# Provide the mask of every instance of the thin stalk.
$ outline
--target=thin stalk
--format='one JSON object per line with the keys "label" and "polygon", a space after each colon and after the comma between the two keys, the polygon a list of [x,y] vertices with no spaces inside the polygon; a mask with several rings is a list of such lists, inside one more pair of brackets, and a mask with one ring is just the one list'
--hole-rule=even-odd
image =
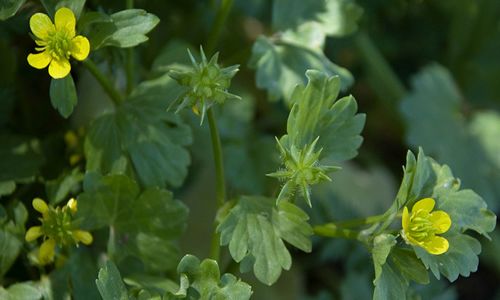
{"label": "thin stalk", "polygon": [[383,221],[383,220],[387,217],[383,214],[379,215],[371,216],[364,218],[352,219],[344,221],[342,221],[331,223],[339,227],[346,227],[350,228],[355,227],[371,224]]}
{"label": "thin stalk", "polygon": [[114,259],[114,255],[116,251],[116,244],[115,242],[116,238],[114,226],[110,226],[109,229],[109,234],[107,246],[107,255],[109,260],[113,260]]}
{"label": "thin stalk", "polygon": [[[126,75],[126,94],[129,95],[133,89],[134,87],[134,50],[133,48],[128,48],[130,49],[125,49],[126,53],[125,69]],[[126,9],[132,9],[134,6],[134,0],[126,0]]]}
{"label": "thin stalk", "polygon": [[221,142],[215,119],[214,114],[211,107],[207,112],[210,131],[211,140],[216,174],[216,199],[218,208],[222,207],[224,204],[226,196],[225,193],[225,180],[224,173],[223,158]]}
{"label": "thin stalk", "polygon": [[[210,131],[213,154],[216,174],[216,193],[217,213],[224,204],[226,196],[225,182],[222,149],[221,142],[214,115],[212,108],[209,108],[207,112]],[[216,17],[207,41],[205,51],[211,56],[219,39],[225,22],[233,4],[233,0],[221,0],[221,3],[217,12]],[[210,257],[213,259],[218,261],[220,257],[220,239],[219,235],[216,231],[217,221],[215,221],[211,244]]]}
{"label": "thin stalk", "polygon": [[382,99],[388,101],[391,107],[395,107],[400,100],[405,96],[406,91],[404,86],[387,61],[382,55],[369,36],[361,32],[355,36],[354,41],[360,55],[367,66],[370,72],[381,86],[379,87],[382,92],[383,90],[383,95]]}
{"label": "thin stalk", "polygon": [[220,0],[221,3],[217,12],[213,26],[208,38],[206,45],[206,52],[208,55],[212,55],[216,45],[220,37],[221,32],[228,15],[231,9],[233,4],[233,0]]}
{"label": "thin stalk", "polygon": [[[226,197],[225,190],[225,182],[223,160],[222,149],[221,142],[214,115],[212,108],[207,111],[212,147],[215,167],[216,177],[216,195],[217,211],[224,205]],[[217,224],[214,224],[213,236],[212,236],[210,256],[213,259],[218,260],[220,255],[220,248],[219,235],[216,231]]]}
{"label": "thin stalk", "polygon": [[339,238],[352,239],[357,240],[360,233],[361,232],[349,229],[341,228],[332,223],[321,225],[313,227],[314,234],[325,237],[332,237]]}
{"label": "thin stalk", "polygon": [[123,100],[122,96],[120,94],[115,88],[111,82],[108,79],[99,69],[95,64],[95,63],[88,58],[87,59],[83,61],[83,64],[96,79],[100,84],[108,95],[116,105],[119,105]]}

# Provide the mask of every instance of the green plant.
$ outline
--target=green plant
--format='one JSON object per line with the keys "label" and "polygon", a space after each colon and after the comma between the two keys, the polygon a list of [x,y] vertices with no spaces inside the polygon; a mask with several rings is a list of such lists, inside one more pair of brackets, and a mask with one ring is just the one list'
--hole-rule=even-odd
{"label": "green plant", "polygon": [[[284,294],[268,298],[326,299],[335,298],[414,299],[447,288],[440,276],[452,282],[477,270],[482,244],[487,248],[486,261],[498,265],[496,219],[498,191],[500,118],[493,104],[484,112],[461,106],[460,88],[476,90],[477,82],[468,83],[462,69],[449,66],[461,82],[456,83],[447,68],[436,64],[424,68],[415,78],[411,90],[407,90],[362,27],[363,20],[369,25],[380,6],[350,0],[196,1],[170,1],[0,0],[0,61],[6,72],[0,76],[0,140],[0,299],[237,299],[262,298],[261,289]],[[374,143],[379,137],[370,126],[368,145],[357,164],[370,166],[365,170],[350,162],[361,150],[363,129],[373,114],[373,123],[388,124],[395,136],[407,125],[406,142],[417,151],[411,152],[398,139],[399,151],[407,154],[402,174],[395,171],[399,189],[380,162],[385,157]],[[332,62],[331,57],[342,57],[341,49],[329,50],[331,40],[357,49],[357,58],[372,89],[385,104],[358,114],[358,101],[347,91],[359,92],[358,75]],[[393,7],[394,13],[415,7],[451,14],[471,14],[469,20],[489,35],[488,27],[500,8],[494,1],[483,0],[494,13],[481,18],[448,3],[419,5],[407,0],[407,8]],[[472,47],[485,41],[454,43],[451,57],[470,58],[472,64],[490,52]],[[302,272],[301,290],[293,288],[290,295],[276,283],[292,268],[291,275]],[[332,272],[331,263],[342,265],[341,271]],[[453,297],[455,291],[448,289],[443,295]],[[31,206],[42,215],[38,222]],[[38,52],[29,54],[33,45]]]}

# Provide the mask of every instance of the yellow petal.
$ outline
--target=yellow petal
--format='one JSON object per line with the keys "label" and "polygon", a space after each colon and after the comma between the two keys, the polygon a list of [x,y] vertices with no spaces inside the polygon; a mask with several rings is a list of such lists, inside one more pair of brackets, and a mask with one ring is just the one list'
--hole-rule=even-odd
{"label": "yellow petal", "polygon": [[30,26],[31,30],[36,37],[43,40],[47,39],[49,35],[55,32],[55,28],[52,22],[49,17],[45,14],[41,13],[36,13],[30,17]]}
{"label": "yellow petal", "polygon": [[42,69],[48,66],[52,58],[48,51],[43,51],[43,52],[35,54],[29,54],[27,58],[28,63],[33,67],[38,69]]}
{"label": "yellow petal", "polygon": [[64,58],[59,60],[54,59],[52,60],[49,66],[49,73],[52,78],[57,79],[63,78],[67,76],[71,70],[71,66],[68,60]]}
{"label": "yellow petal", "polygon": [[26,231],[25,240],[28,242],[34,241],[35,240],[41,236],[43,235],[42,228],[39,226],[34,226],[30,228],[29,228],[27,232]]}
{"label": "yellow petal", "polygon": [[68,202],[66,206],[70,209],[72,213],[76,213],[77,211],[77,201],[73,198],[71,198]]}
{"label": "yellow petal", "polygon": [[423,211],[430,212],[431,212],[435,205],[435,203],[434,199],[430,198],[424,198],[415,203],[412,209],[412,213],[415,213],[421,210]]}
{"label": "yellow petal", "polygon": [[435,236],[430,239],[429,240],[424,242],[422,246],[426,250],[431,254],[435,255],[439,255],[445,253],[449,248],[449,244],[448,240],[440,236]]}
{"label": "yellow petal", "polygon": [[32,202],[32,205],[34,209],[43,214],[45,214],[47,213],[49,209],[47,204],[43,200],[39,198],[35,198]]}
{"label": "yellow petal", "polygon": [[92,235],[87,231],[79,230],[74,230],[73,233],[73,235],[77,241],[81,241],[83,244],[88,245],[92,243],[93,239]]}
{"label": "yellow petal", "polygon": [[58,9],[55,15],[55,27],[58,31],[66,29],[69,38],[73,38],[74,37],[76,33],[75,34],[76,19],[74,13],[69,8],[63,7],[59,9]]}
{"label": "yellow petal", "polygon": [[56,243],[54,239],[50,238],[46,240],[45,240],[40,247],[39,254],[39,258],[40,264],[44,265],[49,263],[53,261],[55,253],[55,249]]}
{"label": "yellow petal", "polygon": [[87,38],[81,35],[77,36],[72,39],[71,54],[74,58],[81,61],[87,58],[90,51],[90,44]]}
{"label": "yellow petal", "polygon": [[451,219],[449,215],[446,212],[442,211],[433,211],[429,216],[429,220],[432,222],[437,234],[441,234],[447,232],[451,226]]}
{"label": "yellow petal", "polygon": [[403,230],[405,233],[408,232],[409,228],[410,220],[409,213],[407,207],[404,207],[402,218],[402,226]]}

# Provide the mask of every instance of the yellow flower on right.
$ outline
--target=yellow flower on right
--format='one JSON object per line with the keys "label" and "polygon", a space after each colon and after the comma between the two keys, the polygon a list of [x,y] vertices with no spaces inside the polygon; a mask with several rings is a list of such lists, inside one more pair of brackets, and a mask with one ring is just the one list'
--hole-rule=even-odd
{"label": "yellow flower on right", "polygon": [[419,246],[423,248],[431,254],[436,255],[445,253],[449,248],[449,243],[447,239],[437,235],[447,232],[451,225],[451,217],[444,211],[433,211],[436,202],[431,198],[424,198],[415,203],[410,214],[407,207],[404,207],[402,218],[402,236],[408,244]]}

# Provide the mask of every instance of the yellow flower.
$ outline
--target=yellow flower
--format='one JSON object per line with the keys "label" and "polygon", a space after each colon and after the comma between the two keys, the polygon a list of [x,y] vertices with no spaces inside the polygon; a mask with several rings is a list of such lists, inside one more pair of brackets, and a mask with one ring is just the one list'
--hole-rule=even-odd
{"label": "yellow flower", "polygon": [[425,198],[415,203],[410,214],[407,207],[404,207],[402,218],[402,235],[407,243],[421,247],[431,254],[436,255],[443,254],[448,250],[449,246],[448,240],[443,237],[435,235],[444,233],[448,231],[451,225],[451,220],[449,215],[443,211],[437,211],[431,212],[435,205],[435,201],[431,198]]}
{"label": "yellow flower", "polygon": [[34,208],[42,214],[41,222],[41,226],[34,226],[28,229],[25,236],[26,242],[31,242],[43,236],[44,240],[38,251],[38,261],[40,265],[45,265],[53,262],[54,260],[56,246],[67,246],[74,245],[78,246],[80,242],[86,245],[92,244],[93,238],[90,232],[78,229],[78,221],[73,220],[74,215],[77,211],[77,200],[71,198],[63,208],[50,206],[43,200],[39,198],[35,198],[32,203]]}
{"label": "yellow flower", "polygon": [[45,217],[47,214],[49,210],[48,206],[45,202],[45,201],[39,198],[35,198],[32,202],[32,204],[33,208],[39,212]]}
{"label": "yellow flower", "polygon": [[38,258],[41,265],[45,265],[50,263],[53,261],[55,254],[56,241],[51,238],[49,238],[44,241],[40,247],[39,252]]}
{"label": "yellow flower", "polygon": [[87,38],[75,33],[76,19],[74,13],[69,9],[64,7],[56,11],[54,25],[48,15],[41,13],[36,13],[30,19],[30,28],[36,38],[37,47],[35,49],[42,52],[35,54],[29,54],[27,58],[29,64],[33,67],[38,69],[42,69],[49,66],[49,72],[50,76],[56,79],[63,78],[69,74],[71,67],[69,60],[70,56],[80,61],[86,59],[90,50],[90,44]]}

